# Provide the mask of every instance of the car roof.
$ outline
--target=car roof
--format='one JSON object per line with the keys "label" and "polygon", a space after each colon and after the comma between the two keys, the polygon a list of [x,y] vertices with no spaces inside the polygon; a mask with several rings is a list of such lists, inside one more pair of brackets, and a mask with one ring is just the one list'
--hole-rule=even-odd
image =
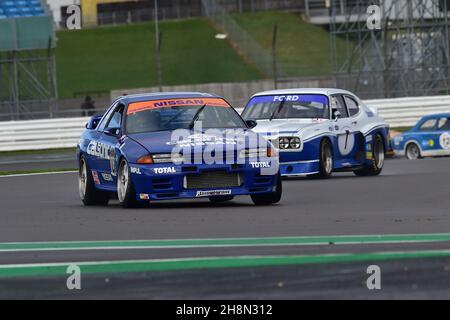
{"label": "car roof", "polygon": [[159,93],[148,93],[128,95],[119,97],[117,100],[121,100],[123,102],[128,104],[131,103],[139,102],[156,100],[173,99],[177,99],[200,98],[222,98],[222,97],[208,93],[194,92],[163,92]]}
{"label": "car roof", "polygon": [[446,118],[444,117],[450,118],[450,113],[442,113],[438,114],[434,114],[425,116],[421,119],[425,119],[442,118]]}
{"label": "car roof", "polygon": [[272,90],[268,91],[260,92],[254,95],[253,97],[259,96],[270,95],[285,95],[306,94],[320,94],[324,95],[343,94],[348,94],[354,96],[354,94],[348,91],[340,89],[332,88],[294,88],[292,89]]}

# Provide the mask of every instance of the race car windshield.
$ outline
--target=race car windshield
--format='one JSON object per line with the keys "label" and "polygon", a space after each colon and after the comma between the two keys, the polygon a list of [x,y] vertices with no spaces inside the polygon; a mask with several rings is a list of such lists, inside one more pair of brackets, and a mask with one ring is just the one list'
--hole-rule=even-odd
{"label": "race car windshield", "polygon": [[245,123],[237,113],[223,100],[217,104],[212,101],[199,101],[193,100],[194,105],[180,103],[176,105],[169,103],[163,106],[149,107],[145,107],[138,109],[129,107],[127,114],[126,125],[126,132],[130,134],[137,133],[165,131],[169,131],[179,129],[191,129],[194,125],[198,126],[201,125],[202,129],[219,128],[246,128]]}
{"label": "race car windshield", "polygon": [[267,96],[255,97],[249,102],[242,115],[244,119],[252,119],[256,120],[271,119],[287,119],[291,118],[298,119],[330,119],[330,115],[328,99],[325,95],[287,95],[285,96]]}

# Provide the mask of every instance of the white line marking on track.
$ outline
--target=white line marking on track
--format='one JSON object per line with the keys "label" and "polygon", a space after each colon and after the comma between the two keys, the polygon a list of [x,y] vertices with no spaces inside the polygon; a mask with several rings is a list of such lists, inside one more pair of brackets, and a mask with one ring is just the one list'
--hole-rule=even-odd
{"label": "white line marking on track", "polygon": [[78,171],[59,171],[54,172],[50,172],[32,173],[17,174],[5,175],[0,175],[0,178],[20,177],[33,176],[50,175],[61,174],[74,173],[78,173]]}
{"label": "white line marking on track", "polygon": [[[195,245],[166,245],[168,246],[160,245],[136,246],[106,246],[90,247],[46,248],[32,248],[10,249],[0,249],[0,252],[31,252],[62,251],[60,252],[69,251],[91,251],[114,250],[132,250],[167,249],[189,249],[212,248],[242,248],[265,247],[294,247],[321,246],[330,245],[323,242],[312,242],[308,243],[271,243],[249,244],[209,244],[201,245],[203,244]],[[398,244],[418,244],[436,242],[438,242],[433,240],[395,240],[391,241],[388,240],[384,241],[370,241],[366,242],[350,241],[334,243],[333,245],[340,246],[370,244],[389,244],[393,245]]]}
{"label": "white line marking on track", "polygon": [[[79,266],[107,265],[118,264],[154,263],[165,262],[176,262],[199,261],[207,261],[219,259],[220,260],[233,260],[254,259],[287,258],[296,258],[325,257],[330,258],[348,256],[356,256],[361,255],[356,253],[325,253],[327,254],[307,255],[255,255],[233,256],[194,257],[180,258],[147,259],[120,260],[102,261],[63,262],[48,262],[40,263],[18,264],[6,264],[0,265],[0,269],[22,268],[45,267],[53,267],[66,266],[71,264],[75,264]],[[389,256],[422,254],[437,255],[450,254],[450,250],[413,250],[411,251],[385,251],[369,253],[367,254],[380,255],[389,255]]]}

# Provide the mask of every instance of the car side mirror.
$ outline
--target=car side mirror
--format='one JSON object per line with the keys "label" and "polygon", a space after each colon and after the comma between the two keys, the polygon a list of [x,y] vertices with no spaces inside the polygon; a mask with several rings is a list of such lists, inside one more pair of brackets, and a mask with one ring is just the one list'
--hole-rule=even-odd
{"label": "car side mirror", "polygon": [[245,121],[249,129],[251,129],[255,128],[258,124],[255,120],[247,120]]}
{"label": "car side mirror", "polygon": [[101,115],[96,115],[92,117],[91,117],[89,121],[86,125],[86,129],[93,130],[95,130],[97,127],[99,123],[103,116]]}
{"label": "car side mirror", "polygon": [[342,116],[343,115],[339,112],[341,111],[335,110],[333,113],[333,117],[335,121],[339,120]]}
{"label": "car side mirror", "polygon": [[118,137],[120,133],[120,128],[108,128],[104,130],[104,132],[106,135]]}

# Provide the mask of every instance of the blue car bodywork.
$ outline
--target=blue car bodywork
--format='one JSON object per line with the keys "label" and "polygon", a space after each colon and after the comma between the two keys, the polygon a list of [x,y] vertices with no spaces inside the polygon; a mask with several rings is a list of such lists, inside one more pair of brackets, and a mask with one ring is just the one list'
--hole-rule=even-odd
{"label": "blue car bodywork", "polygon": [[400,156],[405,156],[409,159],[413,160],[418,158],[440,156],[450,156],[450,113],[442,113],[423,117],[412,129],[394,137],[392,141],[393,148],[396,154]]}
{"label": "blue car bodywork", "polygon": [[[278,185],[278,171],[269,175],[261,174],[261,166],[277,166],[278,157],[270,152],[272,145],[262,138],[264,145],[259,147],[269,150],[267,154],[256,159],[249,156],[237,162],[238,155],[249,151],[245,144],[229,143],[235,156],[224,163],[208,163],[204,161],[188,163],[173,163],[166,155],[170,155],[178,141],[173,141],[173,130],[133,133],[126,133],[126,123],[130,118],[130,108],[157,101],[167,104],[185,99],[194,99],[196,104],[201,105],[203,100],[213,99],[218,100],[229,106],[223,98],[201,93],[168,93],[166,94],[148,94],[122,97],[115,101],[102,117],[93,117],[81,137],[77,150],[77,158],[79,162],[85,159],[88,169],[88,175],[92,176],[97,192],[118,193],[118,174],[121,161],[126,160],[137,202],[144,203],[154,200],[164,200],[218,196],[264,195],[273,193]],[[244,125],[241,136],[257,138],[258,134],[252,131],[234,110],[230,107]],[[215,136],[208,135],[208,139],[220,142],[227,129],[217,127]],[[169,120],[178,115],[169,108],[163,115]],[[208,144],[201,141],[199,149],[192,148],[192,152],[204,152]],[[140,163],[140,159],[150,155],[153,163]],[[193,128],[188,131],[197,138],[203,134]],[[119,109],[122,115],[114,119]]]}

